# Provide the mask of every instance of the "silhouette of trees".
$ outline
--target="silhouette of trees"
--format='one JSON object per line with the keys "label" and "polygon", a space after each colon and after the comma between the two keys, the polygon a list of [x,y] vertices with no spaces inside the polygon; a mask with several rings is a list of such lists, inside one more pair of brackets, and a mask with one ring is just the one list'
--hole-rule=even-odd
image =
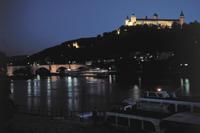
{"label": "silhouette of trees", "polygon": [[[149,25],[140,25],[131,27],[121,26],[120,29],[120,34],[116,34],[116,30],[111,32],[104,32],[103,36],[99,36],[91,38],[87,38],[69,41],[65,42],[60,45],[44,50],[31,56],[30,59],[32,62],[36,61],[45,63],[44,59],[49,58],[55,63],[63,63],[69,60],[73,60],[82,61],[89,59],[106,58],[117,58],[121,56],[125,56],[133,52],[140,51],[153,52],[172,51],[181,55],[196,45],[192,43],[198,44],[199,34],[199,30],[200,24],[196,21],[189,24],[184,24],[181,29],[180,24],[174,23],[171,29],[166,27],[167,28],[162,28],[158,26],[153,25],[147,26]],[[81,46],[77,50],[76,48],[68,47],[68,45],[74,43],[72,42],[76,42]]]}

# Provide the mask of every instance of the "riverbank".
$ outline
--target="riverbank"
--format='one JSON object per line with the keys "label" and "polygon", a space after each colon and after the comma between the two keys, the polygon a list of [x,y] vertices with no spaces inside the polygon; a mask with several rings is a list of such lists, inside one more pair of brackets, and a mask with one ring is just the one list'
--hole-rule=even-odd
{"label": "riverbank", "polygon": [[22,114],[17,114],[17,116],[16,114],[11,122],[11,126],[9,128],[9,133],[108,133],[122,133],[120,132],[127,133],[137,133],[139,132],[135,132],[122,128],[115,128],[102,123],[94,126],[92,122],[81,122],[77,120],[66,120],[61,118],[59,119],[54,119],[47,117],[34,116]]}

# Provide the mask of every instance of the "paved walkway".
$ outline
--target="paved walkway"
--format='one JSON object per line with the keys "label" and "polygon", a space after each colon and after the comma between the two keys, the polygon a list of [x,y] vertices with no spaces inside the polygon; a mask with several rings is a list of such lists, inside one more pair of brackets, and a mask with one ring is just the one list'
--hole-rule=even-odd
{"label": "paved walkway", "polygon": [[13,124],[12,128],[10,129],[12,133],[135,133],[137,132],[126,130],[128,129],[123,129],[106,126],[105,124],[99,124],[95,126],[90,122],[81,122],[77,120],[71,120],[57,119],[53,119],[46,117],[32,116],[28,115],[24,115],[20,114],[15,116],[12,122]]}

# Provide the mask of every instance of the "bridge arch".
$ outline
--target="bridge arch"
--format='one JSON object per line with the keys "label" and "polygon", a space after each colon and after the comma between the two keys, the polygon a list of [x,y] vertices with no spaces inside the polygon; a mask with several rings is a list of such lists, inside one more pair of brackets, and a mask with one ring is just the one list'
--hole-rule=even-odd
{"label": "bridge arch", "polygon": [[56,72],[61,73],[65,73],[66,72],[68,68],[63,66],[59,67],[56,71]]}
{"label": "bridge arch", "polygon": [[80,70],[80,71],[84,70],[88,70],[88,67],[86,66],[81,66],[76,68],[78,69],[76,70]]}
{"label": "bridge arch", "polygon": [[13,74],[11,75],[16,76],[27,76],[32,75],[32,73],[31,69],[26,67],[21,67],[23,68],[18,68],[13,70]]}
{"label": "bridge arch", "polygon": [[42,67],[38,68],[35,72],[36,75],[46,76],[50,75],[51,71],[50,73],[50,70],[45,67]]}

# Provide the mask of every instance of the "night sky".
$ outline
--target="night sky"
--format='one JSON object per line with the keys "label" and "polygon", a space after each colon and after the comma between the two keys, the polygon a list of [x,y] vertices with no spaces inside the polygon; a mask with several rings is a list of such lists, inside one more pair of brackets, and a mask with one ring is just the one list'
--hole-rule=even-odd
{"label": "night sky", "polygon": [[61,42],[73,39],[78,39],[78,38],[95,36],[104,32],[111,31],[119,27],[124,24],[124,20],[126,16],[135,13],[138,18],[143,18],[147,16],[151,17],[153,13],[158,13],[160,18],[178,18],[182,9],[186,17],[186,21],[190,22],[195,20],[200,21],[200,0],[0,0],[0,50],[8,54],[6,55],[16,55],[27,54],[29,55],[49,47],[60,44]]}

